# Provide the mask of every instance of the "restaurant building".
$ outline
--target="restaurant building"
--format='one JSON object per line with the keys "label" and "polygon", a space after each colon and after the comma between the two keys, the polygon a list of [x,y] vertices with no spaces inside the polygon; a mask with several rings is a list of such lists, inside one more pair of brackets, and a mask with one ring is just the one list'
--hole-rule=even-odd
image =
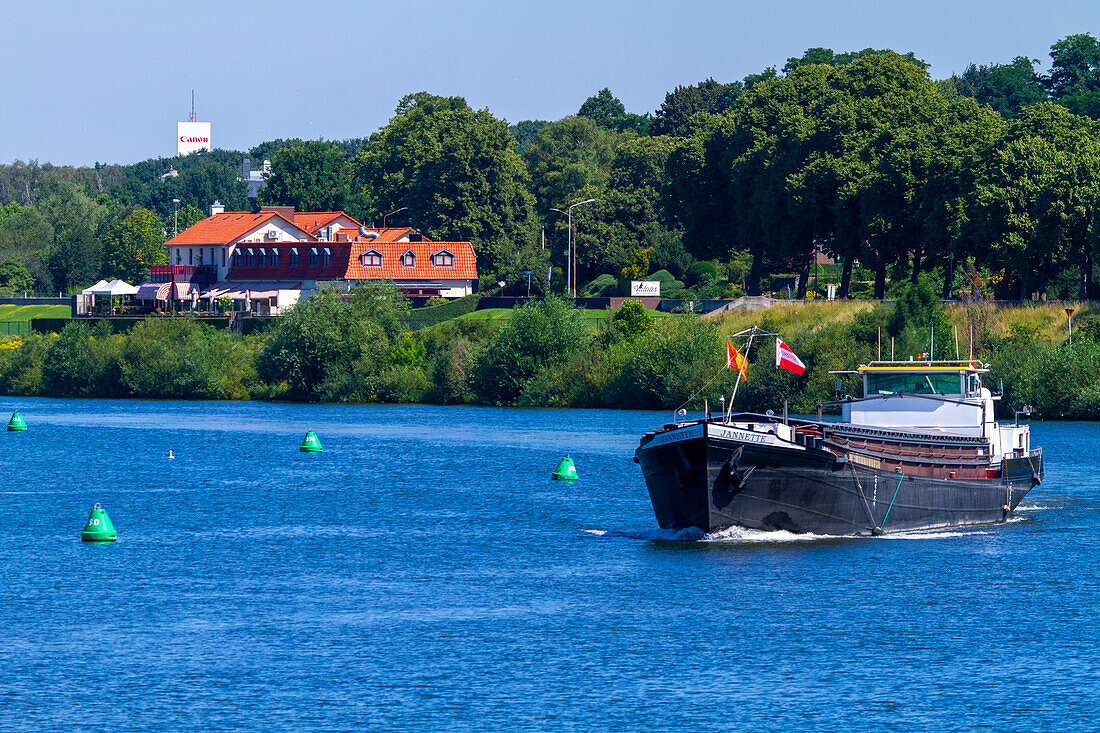
{"label": "restaurant building", "polygon": [[412,227],[367,228],[344,212],[296,212],[293,207],[264,207],[258,212],[225,212],[216,201],[210,216],[167,241],[170,265],[152,267],[149,281],[140,285],[137,300],[151,302],[151,308],[168,310],[211,309],[228,297],[233,309],[277,315],[317,288],[329,285],[343,290],[362,280],[390,280],[409,296],[439,296],[453,299],[476,292],[478,276],[474,251],[470,242],[433,242]]}

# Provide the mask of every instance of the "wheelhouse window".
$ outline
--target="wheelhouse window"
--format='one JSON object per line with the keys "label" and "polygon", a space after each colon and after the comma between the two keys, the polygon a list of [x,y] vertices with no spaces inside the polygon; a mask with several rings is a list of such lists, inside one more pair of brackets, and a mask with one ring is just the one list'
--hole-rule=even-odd
{"label": "wheelhouse window", "polygon": [[289,254],[288,258],[288,262],[290,267],[295,267],[299,266],[300,256],[299,252],[297,248],[291,248]]}
{"label": "wheelhouse window", "polygon": [[315,248],[311,248],[308,255],[308,265],[311,267],[318,267],[320,260],[320,256],[319,251]]}
{"label": "wheelhouse window", "polygon": [[403,267],[411,268],[415,266],[415,254],[410,250],[405,252],[402,256],[401,260]]}
{"label": "wheelhouse window", "polygon": [[435,253],[432,257],[432,264],[437,267],[454,267],[454,255],[446,250]]}
{"label": "wheelhouse window", "polygon": [[382,267],[383,263],[383,258],[382,254],[375,250],[370,250],[360,255],[360,262],[363,267]]}
{"label": "wheelhouse window", "polygon": [[871,373],[867,374],[867,396],[878,395],[889,395],[903,393],[953,395],[961,394],[961,379],[959,371],[945,373],[929,373],[879,374]]}

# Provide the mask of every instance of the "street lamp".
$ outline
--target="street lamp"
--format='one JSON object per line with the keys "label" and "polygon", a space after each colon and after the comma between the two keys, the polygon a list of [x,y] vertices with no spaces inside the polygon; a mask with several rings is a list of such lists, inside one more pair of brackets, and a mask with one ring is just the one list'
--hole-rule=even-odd
{"label": "street lamp", "polygon": [[580,201],[568,206],[566,211],[552,207],[551,210],[567,216],[567,294],[571,293],[572,297],[576,298],[576,286],[575,255],[573,243],[571,226],[572,218],[571,212],[574,207],[595,202],[595,199],[587,199],[589,200]]}
{"label": "street lamp", "polygon": [[178,235],[178,208],[180,203],[180,199],[171,199],[174,206],[174,237]]}
{"label": "street lamp", "polygon": [[389,212],[389,213],[384,215],[383,220],[383,228],[386,228],[386,220],[388,216],[396,214],[408,210],[408,207],[402,207],[394,211]]}

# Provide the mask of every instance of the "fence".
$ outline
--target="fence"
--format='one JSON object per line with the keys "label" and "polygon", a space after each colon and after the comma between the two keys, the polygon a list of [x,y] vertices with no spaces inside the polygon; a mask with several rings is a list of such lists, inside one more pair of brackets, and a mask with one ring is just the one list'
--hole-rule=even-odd
{"label": "fence", "polygon": [[29,335],[32,331],[30,321],[0,321],[0,336],[22,336]]}

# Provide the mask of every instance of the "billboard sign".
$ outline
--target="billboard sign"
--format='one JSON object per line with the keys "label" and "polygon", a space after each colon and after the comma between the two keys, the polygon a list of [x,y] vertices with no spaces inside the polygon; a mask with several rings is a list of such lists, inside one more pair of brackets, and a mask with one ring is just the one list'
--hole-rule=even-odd
{"label": "billboard sign", "polygon": [[177,155],[182,156],[201,150],[211,151],[211,122],[177,122]]}
{"label": "billboard sign", "polygon": [[660,281],[631,281],[630,295],[637,297],[660,297]]}

